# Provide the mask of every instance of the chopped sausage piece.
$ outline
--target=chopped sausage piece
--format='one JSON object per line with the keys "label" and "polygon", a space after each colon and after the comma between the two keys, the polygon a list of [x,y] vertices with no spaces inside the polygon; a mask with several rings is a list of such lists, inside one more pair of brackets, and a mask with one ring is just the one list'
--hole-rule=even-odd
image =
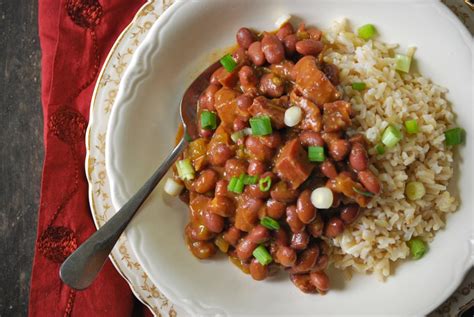
{"label": "chopped sausage piece", "polygon": [[211,81],[212,84],[216,84],[218,83],[222,85],[223,86],[231,88],[237,83],[238,77],[238,73],[236,69],[232,72],[228,72],[224,67],[221,67],[218,69],[212,74]]}
{"label": "chopped sausage piece", "polygon": [[237,98],[240,94],[238,92],[229,88],[224,87],[219,90],[215,94],[214,98],[215,102],[214,106],[220,119],[227,130],[232,131],[233,123],[239,113],[240,110],[237,106]]}
{"label": "chopped sausage piece", "polygon": [[323,126],[323,119],[321,115],[321,112],[318,106],[308,99],[304,98],[305,97],[298,96],[298,91],[294,90],[290,97],[291,101],[301,108],[304,112],[303,120],[301,122],[297,127],[303,130],[311,130],[317,132],[321,131]]}
{"label": "chopped sausage piece", "polygon": [[266,115],[270,117],[271,121],[273,127],[279,129],[285,127],[284,122],[285,109],[275,104],[270,100],[262,96],[258,96],[260,97],[255,98],[252,105],[248,111],[254,116],[262,115]]}
{"label": "chopped sausage piece", "polygon": [[237,210],[236,208],[235,227],[242,231],[249,232],[258,222],[258,213],[260,208],[264,207],[264,203],[262,200],[253,198],[246,195],[241,195],[239,200]]}
{"label": "chopped sausage piece", "polygon": [[301,145],[299,139],[295,138],[287,142],[283,147],[275,162],[275,170],[279,177],[289,182],[292,189],[298,188],[309,176],[314,166],[309,161],[306,152]]}
{"label": "chopped sausage piece", "polygon": [[317,68],[317,59],[313,56],[305,56],[298,61],[293,69],[293,77],[295,78],[296,86],[301,92],[303,96],[318,105],[320,105],[334,101],[338,98],[339,94],[337,90],[322,71]]}
{"label": "chopped sausage piece", "polygon": [[348,102],[340,100],[332,103],[327,103],[323,105],[323,113],[324,131],[329,132],[335,132],[347,129],[351,124],[351,106]]}
{"label": "chopped sausage piece", "polygon": [[326,185],[328,187],[335,192],[344,194],[346,196],[353,199],[362,207],[366,207],[369,201],[370,201],[370,197],[364,196],[356,192],[356,190],[360,192],[364,192],[365,190],[362,185],[355,181],[346,173],[342,172],[335,178],[328,181]]}

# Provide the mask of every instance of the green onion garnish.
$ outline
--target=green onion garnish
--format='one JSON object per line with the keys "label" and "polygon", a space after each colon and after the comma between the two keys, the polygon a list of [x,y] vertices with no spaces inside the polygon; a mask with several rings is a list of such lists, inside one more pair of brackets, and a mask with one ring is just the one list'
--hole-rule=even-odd
{"label": "green onion garnish", "polygon": [[252,135],[262,136],[267,135],[272,133],[272,129],[270,117],[266,116],[258,116],[256,117],[250,118],[249,122],[252,130]]}
{"label": "green onion garnish", "polygon": [[412,238],[411,240],[407,242],[408,245],[410,249],[413,259],[417,260],[424,256],[424,255],[427,251],[427,246],[425,242],[419,238]]}
{"label": "green onion garnish", "polygon": [[366,88],[366,84],[363,82],[354,82],[353,84],[352,82],[352,87],[354,90],[361,91],[365,89]]}
{"label": "green onion garnish", "polygon": [[247,185],[252,185],[256,184],[258,180],[258,176],[254,175],[254,176],[249,175],[245,175],[244,178],[244,184]]}
{"label": "green onion garnish", "polygon": [[184,139],[188,142],[194,141],[193,140],[192,138],[187,131],[184,133]]}
{"label": "green onion garnish", "polygon": [[419,128],[416,120],[414,119],[412,120],[408,120],[404,123],[407,133],[411,134],[415,134],[419,132]]}
{"label": "green onion garnish", "polygon": [[457,127],[459,128],[455,128],[445,131],[445,141],[446,145],[450,145],[449,146],[462,144],[464,141],[464,137],[465,131],[461,128]]}
{"label": "green onion garnish", "polygon": [[408,199],[413,201],[416,200],[420,199],[425,195],[426,191],[424,186],[422,182],[413,181],[406,184],[405,193]]}
{"label": "green onion garnish", "polygon": [[245,174],[243,174],[238,177],[232,177],[230,181],[227,189],[232,192],[240,194],[243,192],[244,186],[245,185],[244,182]]}
{"label": "green onion garnish", "polygon": [[268,176],[264,178],[261,178],[259,181],[259,189],[263,192],[265,192],[269,190],[271,186],[272,182],[271,178],[272,177]]}
{"label": "green onion garnish", "polygon": [[384,131],[382,136],[381,141],[386,147],[391,148],[395,146],[402,138],[402,134],[401,133],[395,126],[391,125],[389,125]]}
{"label": "green onion garnish", "polygon": [[220,62],[223,67],[229,72],[231,72],[236,68],[237,64],[237,63],[234,59],[230,54],[228,54],[226,55],[220,59]]}
{"label": "green onion garnish", "polygon": [[280,225],[277,221],[270,217],[266,216],[261,219],[260,224],[265,227],[272,230],[276,230],[280,229]]}
{"label": "green onion garnish", "polygon": [[352,188],[356,193],[361,195],[364,196],[369,197],[373,197],[374,195],[373,193],[366,191],[359,190],[357,187],[353,186]]}
{"label": "green onion garnish", "polygon": [[183,180],[193,180],[195,175],[195,172],[190,160],[191,159],[185,159],[181,160],[176,163],[176,167],[178,172],[179,177]]}
{"label": "green onion garnish", "polygon": [[308,157],[311,162],[323,162],[325,159],[324,147],[318,146],[309,146],[308,149]]}
{"label": "green onion garnish", "polygon": [[239,131],[238,131],[231,134],[231,138],[234,143],[235,143],[240,139],[244,137],[245,135],[243,130]]}
{"label": "green onion garnish", "polygon": [[395,69],[399,71],[407,73],[409,72],[412,58],[408,56],[401,54],[396,54],[395,58],[396,60],[396,62]]}
{"label": "green onion garnish", "polygon": [[383,144],[379,143],[375,146],[375,149],[377,153],[377,154],[381,155],[385,153],[385,148]]}
{"label": "green onion garnish", "polygon": [[374,25],[372,24],[367,24],[362,26],[358,29],[358,33],[359,37],[366,40],[372,38],[376,33],[376,29]]}
{"label": "green onion garnish", "polygon": [[201,128],[209,130],[213,130],[216,129],[217,125],[217,117],[215,113],[208,111],[203,111],[201,114]]}
{"label": "green onion garnish", "polygon": [[263,265],[267,265],[271,263],[272,261],[272,257],[265,247],[263,245],[259,245],[256,249],[255,248],[252,254],[256,258],[258,262]]}

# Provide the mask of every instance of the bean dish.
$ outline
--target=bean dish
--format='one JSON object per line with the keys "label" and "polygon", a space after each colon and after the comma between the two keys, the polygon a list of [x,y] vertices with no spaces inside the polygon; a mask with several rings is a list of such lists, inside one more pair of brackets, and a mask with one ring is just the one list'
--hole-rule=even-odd
{"label": "bean dish", "polygon": [[286,21],[274,32],[257,33],[245,27],[239,29],[236,35],[237,46],[221,60],[222,67],[216,70],[209,79],[209,85],[201,95],[198,102],[199,138],[192,140],[174,169],[174,177],[169,179],[165,187],[167,192],[180,196],[189,206],[189,222],[185,228],[185,240],[192,254],[199,259],[209,259],[219,251],[226,254],[232,262],[255,280],[260,281],[270,277],[280,269],[285,270],[296,287],[304,292],[325,294],[331,287],[326,271],[331,250],[327,241],[339,235],[354,222],[373,197],[381,192],[380,182],[370,169],[366,140],[362,134],[349,133],[354,113],[350,103],[344,100],[339,84],[338,67],[323,61],[325,46],[320,29],[300,24],[296,29]]}

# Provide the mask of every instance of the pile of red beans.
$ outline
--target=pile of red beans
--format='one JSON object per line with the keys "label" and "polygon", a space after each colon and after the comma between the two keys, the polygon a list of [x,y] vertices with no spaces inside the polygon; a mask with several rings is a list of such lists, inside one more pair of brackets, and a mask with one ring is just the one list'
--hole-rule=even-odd
{"label": "pile of red beans", "polygon": [[[199,259],[211,258],[218,250],[227,254],[232,262],[256,280],[263,280],[275,273],[278,268],[286,270],[294,284],[305,293],[326,293],[329,289],[329,279],[325,272],[328,266],[330,251],[330,240],[343,232],[344,228],[354,222],[373,196],[381,191],[377,177],[370,171],[366,141],[362,135],[347,135],[354,114],[351,105],[342,99],[337,87],[339,83],[337,66],[321,61],[325,48],[320,30],[302,24],[296,29],[287,22],[275,32],[257,33],[247,28],[239,29],[236,36],[238,46],[231,53],[237,65],[232,72],[221,66],[211,77],[209,85],[199,98],[198,112],[208,111],[216,114],[218,121],[215,129],[201,129],[200,138],[191,142],[182,158],[191,161],[196,174],[192,180],[181,180],[176,173],[175,179],[186,187],[180,195],[190,208],[190,221],[184,232],[190,250]],[[229,190],[229,182],[242,174],[268,180],[269,188],[263,191],[259,183],[247,184],[240,194]],[[272,131],[269,135],[255,135],[250,132],[249,119],[263,116],[270,118]],[[328,209],[315,208],[312,198],[313,189],[322,187],[330,188],[332,202]],[[293,106],[301,109],[301,118],[291,127],[285,123],[287,110]],[[315,162],[308,159],[308,147],[323,147],[325,152],[324,161]],[[271,263],[262,264],[253,254],[258,246],[263,246],[271,257]],[[262,225],[263,218],[270,218],[279,224],[274,228]],[[242,130],[238,138],[230,137]]]}

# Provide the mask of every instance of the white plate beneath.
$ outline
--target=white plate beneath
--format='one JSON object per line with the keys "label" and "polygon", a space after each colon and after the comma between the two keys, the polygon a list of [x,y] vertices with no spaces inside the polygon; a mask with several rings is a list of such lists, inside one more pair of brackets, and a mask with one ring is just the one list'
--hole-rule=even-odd
{"label": "white plate beneath", "polygon": [[366,0],[349,1],[335,0],[268,0],[250,1],[203,0],[199,1],[180,1],[167,10],[155,24],[134,57],[121,83],[119,93],[109,123],[106,154],[107,171],[110,178],[113,204],[117,209],[127,201],[171,150],[178,122],[178,104],[183,92],[196,75],[209,63],[209,55],[219,49],[233,44],[235,31],[243,25],[262,30],[274,29],[273,22],[282,14],[289,13],[321,28],[327,27],[333,20],[347,17],[355,26],[371,22],[377,26],[383,41],[401,44],[401,51],[412,45],[418,46],[416,57],[421,73],[450,90],[448,97],[459,117],[459,124],[467,130],[468,142],[462,149],[461,156],[467,158],[458,165],[463,174],[458,183],[462,204],[458,212],[448,218],[447,229],[439,233],[430,247],[430,252],[420,261],[406,263],[397,268],[395,276],[382,283],[370,276],[355,276],[349,283],[333,277],[333,289],[325,297],[304,295],[286,278],[273,279],[263,282],[256,282],[244,275],[226,260],[200,261],[194,258],[184,245],[183,228],[187,221],[186,207],[181,203],[162,194],[162,185],[158,187],[129,227],[127,234],[134,252],[151,279],[169,299],[193,315],[209,315],[318,314],[372,314],[421,315],[430,312],[453,292],[473,263],[472,247],[473,223],[471,208],[474,204],[473,195],[467,195],[473,187],[474,156],[472,114],[472,38],[455,16],[439,2],[434,0],[404,1]]}

